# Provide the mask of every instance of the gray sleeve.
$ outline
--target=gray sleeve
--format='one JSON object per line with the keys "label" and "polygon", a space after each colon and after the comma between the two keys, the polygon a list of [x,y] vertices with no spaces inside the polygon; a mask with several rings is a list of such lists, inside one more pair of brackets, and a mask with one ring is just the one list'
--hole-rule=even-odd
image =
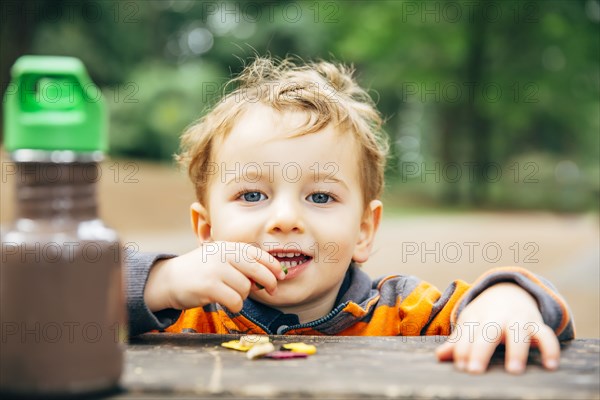
{"label": "gray sleeve", "polygon": [[164,310],[154,313],[148,309],[144,301],[144,290],[149,274],[151,268],[155,262],[161,259],[172,258],[174,255],[155,253],[127,253],[125,257],[124,264],[127,293],[127,308],[128,316],[129,336],[133,336],[153,330],[162,330],[175,323],[181,314],[181,310],[169,309]]}
{"label": "gray sleeve", "polygon": [[537,301],[544,323],[553,329],[559,340],[570,340],[574,339],[574,328],[571,311],[556,289],[549,281],[522,268],[513,267],[495,269],[486,274],[473,285],[465,294],[461,299],[456,310],[456,317],[463,310],[465,306],[486,289],[495,284],[503,282],[511,282],[516,284],[531,294]]}

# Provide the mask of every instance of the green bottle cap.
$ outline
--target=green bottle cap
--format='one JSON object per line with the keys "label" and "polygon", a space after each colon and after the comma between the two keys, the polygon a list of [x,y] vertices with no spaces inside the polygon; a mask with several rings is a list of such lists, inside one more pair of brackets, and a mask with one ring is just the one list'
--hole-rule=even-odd
{"label": "green bottle cap", "polygon": [[12,152],[23,149],[50,151],[64,150],[76,152],[90,152],[105,151],[107,147],[107,126],[104,100],[100,91],[90,79],[82,62],[78,58],[51,56],[22,56],[14,64],[11,71],[12,79],[6,91],[4,101],[4,139],[6,151]]}

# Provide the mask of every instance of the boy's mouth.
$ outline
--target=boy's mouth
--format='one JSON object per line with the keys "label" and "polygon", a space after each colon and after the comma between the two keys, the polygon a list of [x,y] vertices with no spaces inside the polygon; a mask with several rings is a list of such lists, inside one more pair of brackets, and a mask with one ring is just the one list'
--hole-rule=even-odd
{"label": "boy's mouth", "polygon": [[274,250],[268,252],[279,261],[284,268],[293,268],[303,264],[311,260],[312,257],[301,252],[293,251]]}

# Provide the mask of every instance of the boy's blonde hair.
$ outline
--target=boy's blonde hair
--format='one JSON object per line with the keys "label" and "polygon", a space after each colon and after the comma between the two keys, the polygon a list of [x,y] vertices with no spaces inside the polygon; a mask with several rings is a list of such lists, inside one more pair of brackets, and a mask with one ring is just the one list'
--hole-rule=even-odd
{"label": "boy's blonde hair", "polygon": [[385,164],[388,147],[387,137],[382,130],[382,119],[371,98],[353,79],[353,70],[345,66],[322,61],[299,65],[288,59],[277,62],[269,58],[256,58],[253,63],[245,68],[240,75],[227,83],[225,89],[232,84],[238,84],[237,88],[228,94],[208,113],[188,128],[181,137],[181,153],[175,157],[180,165],[187,168],[189,176],[194,184],[198,201],[207,208],[206,195],[211,170],[210,166],[214,152],[215,143],[225,139],[243,112],[254,104],[260,103],[279,111],[303,111],[308,114],[307,123],[290,136],[299,136],[316,132],[331,123],[341,132],[351,132],[361,149],[358,159],[364,206],[368,205],[370,201],[379,198],[383,189]]}

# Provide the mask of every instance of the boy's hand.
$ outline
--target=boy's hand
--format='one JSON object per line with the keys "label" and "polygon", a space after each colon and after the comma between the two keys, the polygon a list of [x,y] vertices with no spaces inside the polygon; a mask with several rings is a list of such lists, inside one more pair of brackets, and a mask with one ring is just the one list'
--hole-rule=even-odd
{"label": "boy's hand", "polygon": [[437,358],[441,361],[453,360],[457,369],[472,373],[484,373],[495,349],[499,344],[504,343],[506,347],[505,367],[508,372],[519,374],[525,370],[530,344],[539,347],[545,368],[552,370],[558,367],[560,352],[559,342],[552,329],[544,323],[536,301],[531,295],[514,283],[501,283],[488,288],[467,305],[458,318],[457,325],[445,343],[436,349]]}
{"label": "boy's hand", "polygon": [[245,243],[223,242],[208,242],[202,244],[199,248],[181,256],[159,261],[150,271],[144,294],[144,300],[149,308],[153,312],[168,308],[185,309],[202,306],[211,303],[219,303],[234,312],[239,312],[243,306],[243,302],[248,296],[251,290],[259,290],[258,283],[272,296],[277,288],[277,279],[284,279],[285,275],[279,262],[267,252]]}

